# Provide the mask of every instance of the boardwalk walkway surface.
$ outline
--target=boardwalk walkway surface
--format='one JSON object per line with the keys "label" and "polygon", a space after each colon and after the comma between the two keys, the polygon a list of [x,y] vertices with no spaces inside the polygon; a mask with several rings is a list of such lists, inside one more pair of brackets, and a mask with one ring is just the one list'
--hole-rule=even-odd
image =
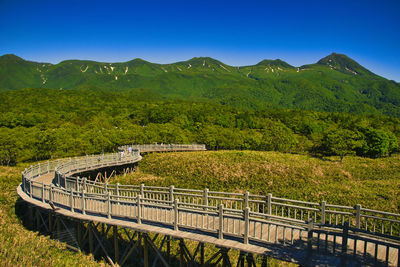
{"label": "boardwalk walkway surface", "polygon": [[119,153],[61,160],[33,166],[23,172],[22,183],[18,188],[18,194],[28,203],[46,210],[56,209],[57,214],[70,218],[132,229],[139,232],[159,234],[179,239],[187,239],[212,244],[220,248],[235,249],[248,253],[262,255],[310,266],[339,266],[345,264],[349,266],[368,265],[399,266],[400,240],[400,215],[367,209],[358,205],[352,207],[277,198],[271,195],[259,196],[248,193],[244,194],[185,189],[170,187],[115,185],[78,178],[78,174],[100,169],[130,166],[141,160],[140,152],[167,151],[197,151],[206,150],[202,145],[143,145],[131,146],[132,150],[127,146],[119,148],[125,153]]}

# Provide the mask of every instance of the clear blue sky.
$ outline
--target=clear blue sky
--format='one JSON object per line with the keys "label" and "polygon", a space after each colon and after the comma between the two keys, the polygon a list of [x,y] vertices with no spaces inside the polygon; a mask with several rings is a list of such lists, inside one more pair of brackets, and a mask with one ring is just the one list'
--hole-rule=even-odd
{"label": "clear blue sky", "polygon": [[28,60],[56,63],[68,59],[86,59],[109,62],[120,62],[139,57],[152,62],[169,63],[187,59],[197,56],[209,56],[220,60],[230,65],[245,65],[254,64],[264,59],[280,58],[295,66],[309,63],[313,63],[332,52],[344,53],[374,72],[389,79],[400,81],[400,1],[376,1],[362,0],[334,1],[325,0],[311,1],[304,0],[292,1],[279,0],[271,1],[234,0],[226,1],[177,1],[173,0],[157,1],[127,1],[113,0],[107,1],[63,0],[41,1],[0,0],[0,54],[12,53]]}

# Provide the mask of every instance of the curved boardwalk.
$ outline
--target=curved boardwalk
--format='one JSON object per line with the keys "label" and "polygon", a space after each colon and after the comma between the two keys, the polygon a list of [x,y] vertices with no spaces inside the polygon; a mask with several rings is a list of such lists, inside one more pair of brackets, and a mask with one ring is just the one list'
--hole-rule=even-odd
{"label": "curved boardwalk", "polygon": [[[107,154],[55,161],[29,167],[22,173],[22,183],[17,190],[22,199],[43,211],[37,211],[37,225],[52,225],[50,216],[45,223],[43,218],[39,218],[46,210],[70,219],[89,223],[87,234],[89,246],[93,251],[93,246],[90,233],[94,234],[109,263],[123,265],[131,253],[121,254],[118,249],[118,240],[114,242],[115,256],[111,257],[100,240],[94,227],[100,223],[107,226],[107,233],[113,226],[114,236],[118,237],[120,229],[132,229],[139,233],[135,244],[130,236],[133,248],[142,242],[153,249],[155,255],[154,266],[158,264],[168,266],[163,245],[168,244],[170,236],[180,241],[180,260],[184,262],[231,265],[226,252],[230,249],[236,249],[241,251],[237,264],[255,264],[252,254],[262,255],[309,266],[320,265],[340,266],[345,264],[350,266],[365,265],[399,266],[400,240],[400,215],[367,209],[360,206],[350,207],[329,204],[324,202],[316,203],[278,198],[271,195],[263,196],[253,195],[247,192],[245,194],[185,189],[170,187],[115,185],[79,178],[80,175],[99,169],[124,169],[131,167],[141,160],[140,152],[169,151],[198,151],[205,150],[204,145],[143,145],[139,146],[125,146],[119,149],[125,153]],[[204,258],[204,243],[214,244],[220,250],[207,261]],[[146,233],[158,234],[165,237],[158,249]],[[194,253],[189,251],[184,243],[185,239],[200,242]],[[85,237],[77,229],[78,245],[83,246]],[[148,267],[148,260],[144,260],[144,265]],[[263,266],[267,262],[264,256]]]}

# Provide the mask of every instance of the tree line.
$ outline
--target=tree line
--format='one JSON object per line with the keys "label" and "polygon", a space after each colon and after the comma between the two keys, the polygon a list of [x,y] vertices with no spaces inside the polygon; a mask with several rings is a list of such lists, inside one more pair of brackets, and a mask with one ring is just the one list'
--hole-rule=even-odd
{"label": "tree line", "polygon": [[127,92],[113,92],[86,90],[23,89],[0,94],[0,164],[5,165],[13,165],[22,162],[115,151],[116,147],[123,144],[166,143],[205,143],[208,149],[232,149],[269,150],[294,153],[309,153],[320,156],[338,155],[342,158],[347,155],[356,155],[374,158],[389,156],[399,150],[398,141],[400,137],[400,119],[396,118],[371,115],[352,115],[344,113],[335,113],[285,109],[252,110],[235,108],[218,104],[200,102],[161,100],[148,98],[139,91]]}

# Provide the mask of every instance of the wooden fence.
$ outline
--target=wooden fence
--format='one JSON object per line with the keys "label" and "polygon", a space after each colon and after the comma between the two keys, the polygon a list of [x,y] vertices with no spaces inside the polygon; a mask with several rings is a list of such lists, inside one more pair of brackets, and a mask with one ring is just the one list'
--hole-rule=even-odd
{"label": "wooden fence", "polygon": [[[365,260],[369,257],[376,261],[381,261],[391,265],[399,265],[400,242],[400,215],[366,208],[359,205],[352,207],[329,204],[324,201],[319,203],[294,200],[276,197],[271,194],[264,196],[248,193],[237,193],[210,191],[209,189],[199,190],[169,187],[121,185],[96,182],[83,178],[74,177],[73,174],[104,167],[137,163],[141,159],[140,152],[158,151],[204,150],[204,145],[145,145],[141,146],[126,146],[119,148],[123,152],[66,159],[33,165],[22,172],[22,185],[24,192],[31,197],[46,203],[50,202],[62,208],[75,212],[117,219],[133,220],[138,223],[151,222],[171,227],[177,231],[181,228],[195,229],[208,234],[214,234],[221,238],[231,237],[240,238],[244,244],[254,241],[279,244],[309,251],[320,250],[326,253],[355,256]],[[54,172],[57,186],[36,182],[35,177]]]}

